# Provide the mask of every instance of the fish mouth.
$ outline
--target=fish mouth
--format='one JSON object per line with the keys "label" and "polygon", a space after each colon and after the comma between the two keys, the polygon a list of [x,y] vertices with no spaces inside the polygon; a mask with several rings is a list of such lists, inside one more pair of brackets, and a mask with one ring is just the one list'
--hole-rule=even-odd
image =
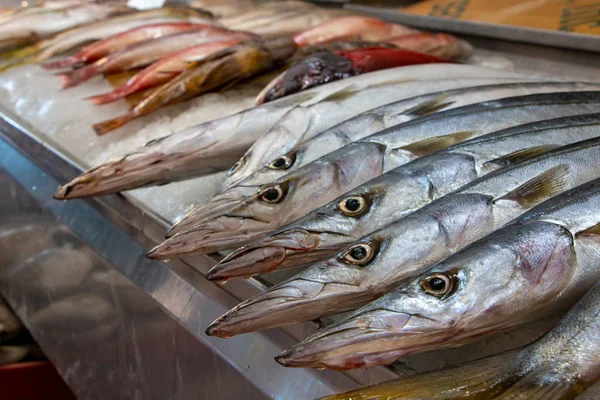
{"label": "fish mouth", "polygon": [[259,187],[245,186],[236,186],[222,191],[214,196],[205,204],[197,206],[178,221],[169,229],[166,235],[167,239],[177,234],[191,229],[200,224],[219,216],[223,215],[237,206],[244,200],[255,193]]}
{"label": "fish mouth", "polygon": [[421,320],[421,316],[382,309],[362,313],[352,318],[333,325],[317,333],[311,337],[287,350],[275,358],[278,363],[287,367],[302,367],[325,368],[336,370],[344,370],[370,367],[389,364],[400,358],[416,351],[420,344],[432,340],[428,337],[428,332],[423,330],[419,323],[415,324],[413,320]]}
{"label": "fish mouth", "polygon": [[171,237],[153,249],[147,254],[148,258],[163,260],[171,259],[194,255],[209,254],[238,247],[254,239],[258,235],[265,233],[273,229],[272,225],[267,221],[262,221],[258,219],[248,217],[223,215],[198,225],[187,231],[181,232]]}
{"label": "fish mouth", "polygon": [[292,229],[260,239],[241,248],[230,254],[208,272],[207,279],[212,280],[225,280],[238,277],[245,278],[279,269],[305,265],[320,260],[336,250],[324,245],[322,235],[302,229]]}
{"label": "fish mouth", "polygon": [[227,338],[239,334],[257,331],[311,320],[327,314],[330,305],[337,300],[337,296],[327,296],[324,292],[335,293],[340,293],[350,301],[354,295],[353,286],[344,284],[333,284],[301,279],[293,279],[276,286],[265,292],[238,305],[213,322],[206,331],[206,335]]}

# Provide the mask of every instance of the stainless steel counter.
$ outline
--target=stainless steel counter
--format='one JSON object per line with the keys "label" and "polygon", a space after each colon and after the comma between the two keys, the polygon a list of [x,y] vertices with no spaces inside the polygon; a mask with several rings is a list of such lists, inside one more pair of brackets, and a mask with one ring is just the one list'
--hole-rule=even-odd
{"label": "stainless steel counter", "polygon": [[[532,340],[546,330],[554,321],[545,321],[526,330],[490,338],[464,348],[410,357],[394,371],[385,367],[345,373],[284,368],[275,363],[274,356],[316,329],[316,323],[300,324],[285,328],[238,336],[226,340],[204,336],[204,330],[216,318],[240,301],[262,290],[266,282],[254,279],[233,281],[219,287],[203,278],[216,261],[206,256],[165,263],[145,259],[145,251],[161,241],[173,215],[163,215],[151,200],[199,193],[206,198],[215,190],[220,176],[96,199],[59,202],[51,199],[56,187],[99,160],[98,152],[113,142],[130,140],[132,148],[147,137],[134,138],[134,130],[143,126],[151,128],[165,113],[140,122],[129,131],[98,140],[91,131],[68,130],[76,115],[61,119],[54,115],[46,116],[81,101],[49,87],[42,90],[37,96],[58,97],[62,103],[51,105],[31,100],[20,105],[18,90],[13,93],[15,100],[5,99],[0,118],[0,290],[25,323],[77,396],[82,399],[220,399],[245,398],[308,399],[370,383],[382,381],[415,370],[424,370],[468,360],[514,347]],[[598,80],[597,58],[583,53],[514,46],[475,38],[474,42],[483,49],[480,53],[509,60],[516,69]],[[50,75],[40,77],[41,68],[13,72],[21,81],[21,91],[38,84]],[[89,140],[90,153],[83,155],[68,151],[66,140],[76,135],[79,140]],[[221,102],[241,110],[248,102],[232,95]],[[201,114],[205,104],[198,100],[185,112]],[[44,135],[43,130],[54,124],[59,127],[53,136]],[[105,116],[114,110],[102,109]],[[35,124],[29,117],[37,114]],[[75,97],[85,95],[75,90]],[[93,108],[82,110],[84,116]]]}

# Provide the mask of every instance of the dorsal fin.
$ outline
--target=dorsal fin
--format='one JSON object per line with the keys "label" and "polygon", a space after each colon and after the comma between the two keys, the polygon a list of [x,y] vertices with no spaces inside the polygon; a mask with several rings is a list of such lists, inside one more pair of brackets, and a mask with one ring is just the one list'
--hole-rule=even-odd
{"label": "dorsal fin", "polygon": [[427,155],[446,148],[457,143],[462,142],[472,137],[475,133],[475,131],[462,131],[446,135],[438,136],[409,144],[399,148],[410,152],[420,157]]}
{"label": "dorsal fin", "polygon": [[560,193],[566,189],[568,185],[569,169],[569,165],[562,164],[549,169],[537,176],[531,179],[505,195],[495,200],[512,200],[517,202],[523,206],[528,208],[540,203]]}
{"label": "dorsal fin", "polygon": [[446,108],[454,103],[453,101],[444,101],[448,98],[448,94],[443,94],[431,99],[423,102],[415,106],[393,116],[405,115],[417,118],[417,117],[421,117],[437,112]]}
{"label": "dorsal fin", "polygon": [[561,146],[550,144],[546,145],[536,146],[516,151],[486,162],[482,165],[485,167],[492,166],[503,167],[517,163],[534,157],[538,155],[549,151]]}

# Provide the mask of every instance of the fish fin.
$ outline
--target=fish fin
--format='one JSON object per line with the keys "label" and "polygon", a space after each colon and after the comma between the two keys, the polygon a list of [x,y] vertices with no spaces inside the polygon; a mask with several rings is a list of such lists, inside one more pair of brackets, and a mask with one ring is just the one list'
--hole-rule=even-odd
{"label": "fish fin", "polygon": [[545,400],[557,400],[562,399],[565,394],[572,390],[572,384],[558,376],[557,377],[555,372],[547,368],[539,368],[531,371],[524,376],[502,393],[497,399],[512,400],[510,399]]}
{"label": "fish fin", "polygon": [[520,378],[518,368],[521,352],[520,350],[514,350],[498,355],[489,357],[459,366],[405,377],[395,380],[361,388],[348,392],[323,398],[320,400],[364,399],[381,400],[391,398],[398,400],[419,399],[441,399],[470,397],[477,398],[494,398]]}
{"label": "fish fin", "polygon": [[486,162],[482,165],[485,167],[494,165],[498,167],[503,167],[517,163],[528,159],[549,151],[555,149],[560,146],[549,144],[551,145],[542,145],[528,148],[517,151]]}
{"label": "fish fin", "polygon": [[135,115],[129,113],[113,119],[99,123],[93,125],[93,128],[97,135],[100,136],[104,135],[110,132],[119,128],[135,118]]}
{"label": "fish fin", "polygon": [[524,183],[520,186],[503,196],[495,200],[511,200],[515,201],[523,206],[528,207],[538,204],[562,192],[568,186],[569,166],[565,164],[561,164],[548,170]]}
{"label": "fish fin", "polygon": [[63,89],[71,88],[77,86],[82,83],[90,79],[98,74],[98,70],[93,64],[82,68],[67,72],[58,74],[57,75],[61,80]]}
{"label": "fish fin", "polygon": [[401,147],[401,149],[408,151],[420,157],[427,155],[446,148],[457,143],[459,143],[469,139],[477,132],[473,131],[462,131],[449,134],[430,138]]}
{"label": "fish fin", "polygon": [[361,90],[356,84],[352,84],[345,87],[340,90],[331,93],[320,100],[319,102],[328,102],[341,101],[346,99],[354,95]]}
{"label": "fish fin", "polygon": [[39,47],[36,43],[28,46],[15,49],[2,52],[0,56],[3,60],[19,60],[32,55],[38,51]]}
{"label": "fish fin", "polygon": [[447,93],[442,95],[438,96],[433,99],[423,102],[415,106],[393,116],[405,115],[415,117],[415,118],[425,116],[442,110],[446,108],[454,103],[454,101],[445,101],[448,97]]}
{"label": "fish fin", "polygon": [[576,233],[577,236],[581,236],[596,237],[600,240],[600,223],[591,227]]}

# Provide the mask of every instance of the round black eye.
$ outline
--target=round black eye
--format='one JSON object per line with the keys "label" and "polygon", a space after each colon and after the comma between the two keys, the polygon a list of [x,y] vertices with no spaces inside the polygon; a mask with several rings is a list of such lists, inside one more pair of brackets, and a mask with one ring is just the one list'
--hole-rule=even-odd
{"label": "round black eye", "polygon": [[235,163],[230,169],[228,172],[228,176],[231,176],[241,168],[245,161],[245,158],[243,157]]}
{"label": "round black eye", "polygon": [[277,185],[278,186],[273,186],[267,187],[263,189],[259,192],[259,198],[264,201],[271,204],[276,203],[282,200],[283,196],[283,191],[281,187]]}
{"label": "round black eye", "polygon": [[373,257],[375,252],[373,247],[369,244],[365,243],[361,243],[354,246],[347,250],[342,256],[344,260],[349,262],[353,264],[364,265],[368,263]]}
{"label": "round black eye", "polygon": [[364,213],[367,209],[367,203],[362,196],[353,196],[341,200],[338,204],[338,208],[343,215],[350,216],[358,216]]}
{"label": "round black eye", "polygon": [[283,156],[278,158],[271,162],[268,166],[270,169],[281,170],[285,170],[291,167],[295,161],[293,156],[289,155],[285,155]]}
{"label": "round black eye", "polygon": [[434,274],[426,278],[421,281],[421,286],[427,293],[437,297],[442,298],[452,293],[454,289],[455,283],[455,279],[445,274],[438,273],[440,274]]}

